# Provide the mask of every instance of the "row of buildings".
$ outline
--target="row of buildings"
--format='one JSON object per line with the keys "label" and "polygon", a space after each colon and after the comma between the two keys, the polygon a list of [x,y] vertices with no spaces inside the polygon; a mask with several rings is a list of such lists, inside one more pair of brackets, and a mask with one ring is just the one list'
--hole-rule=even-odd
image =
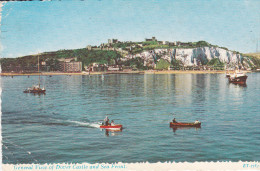
{"label": "row of buildings", "polygon": [[[143,41],[148,42],[152,42],[150,41],[158,42],[159,45],[163,45],[176,46],[191,46],[192,44],[192,42],[184,42],[176,41],[172,42],[168,41],[159,41],[155,38],[157,37],[153,37],[151,38],[145,38],[145,40]],[[123,43],[117,40],[119,39],[108,39],[108,45],[111,45],[117,43]],[[132,43],[130,42],[125,42],[128,43]],[[143,45],[141,44],[140,44],[141,46]]]}
{"label": "row of buildings", "polygon": [[[108,39],[108,43],[103,43],[99,46],[94,46],[88,45],[86,48],[89,50],[108,50],[117,51],[125,55],[129,54],[129,50],[130,51],[136,47],[142,47],[144,46],[143,43],[139,43],[136,45],[132,45],[124,48],[126,49],[124,50],[121,48],[117,48],[113,47],[114,44],[119,43],[134,43],[130,41],[122,42],[117,39]],[[155,36],[151,38],[146,38],[145,37],[144,42],[157,42],[159,46],[160,45],[177,46],[179,47],[182,46],[192,46],[192,42],[184,42],[176,41],[172,42],[168,41],[158,41]]]}
{"label": "row of buildings", "polygon": [[[76,61],[77,58],[75,57],[76,58],[71,58],[63,59],[65,58],[60,59],[55,63],[50,63],[47,61],[42,61],[39,68],[41,72],[48,72],[52,71],[65,72],[81,72],[82,70],[82,62]],[[8,72],[23,73],[38,72],[38,64],[23,65],[21,64],[8,64],[10,65],[4,66],[2,68],[2,72]]]}
{"label": "row of buildings", "polygon": [[111,71],[123,71],[123,66],[121,65],[110,65],[102,64],[94,63],[89,66],[86,66],[85,69],[87,71],[92,72],[96,72]]}
{"label": "row of buildings", "polygon": [[[158,42],[159,45],[163,45],[176,46],[188,46],[192,45],[192,42],[186,42],[188,43],[184,42],[176,41],[172,42],[168,41],[159,41],[155,38],[157,37],[153,37],[151,38],[145,38],[145,40],[143,41],[148,42],[152,42],[150,41]],[[123,43],[117,40],[119,39],[108,39],[108,43],[107,45],[110,46],[113,44],[118,43]],[[126,41],[128,42],[124,42],[127,43],[131,43],[131,41]],[[101,43],[101,46],[104,45],[102,46],[106,45],[103,43],[102,45]]]}
{"label": "row of buildings", "polygon": [[[44,61],[40,62],[40,71],[43,72],[64,72],[71,73],[82,72],[83,69],[82,62],[77,61],[76,57],[72,58],[62,58],[57,60],[59,61],[55,64],[50,64],[49,65],[47,61]],[[112,71],[121,71],[123,70],[123,66],[119,65],[108,65],[104,64],[92,63],[92,64],[88,66],[84,66],[84,70],[89,72],[93,72]],[[9,64],[11,65],[6,66],[3,68],[3,72],[28,73],[37,72],[38,72],[38,64],[27,66],[22,66],[21,64],[15,65]]]}
{"label": "row of buildings", "polygon": [[188,43],[184,42],[176,41],[172,42],[168,41],[159,41],[155,38],[157,37],[154,37],[150,38],[145,38],[146,43],[147,42],[152,41],[158,42],[159,45],[163,45],[176,46],[192,46],[192,42],[186,42]]}

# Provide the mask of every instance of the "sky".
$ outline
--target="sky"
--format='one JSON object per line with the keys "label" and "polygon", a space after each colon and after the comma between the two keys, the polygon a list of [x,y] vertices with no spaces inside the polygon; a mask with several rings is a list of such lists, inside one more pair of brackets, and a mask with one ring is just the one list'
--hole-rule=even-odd
{"label": "sky", "polygon": [[99,45],[102,43],[107,43],[107,39],[115,38],[121,41],[142,41],[146,38],[150,38],[154,35],[158,40],[192,42],[203,40],[213,44],[243,53],[260,51],[260,0],[198,0],[194,1],[190,0],[89,0],[86,1],[58,1],[42,2],[36,1],[18,2],[5,2],[2,7],[0,34],[0,57],[6,57],[10,58],[64,49],[72,49],[83,48],[89,45]]}

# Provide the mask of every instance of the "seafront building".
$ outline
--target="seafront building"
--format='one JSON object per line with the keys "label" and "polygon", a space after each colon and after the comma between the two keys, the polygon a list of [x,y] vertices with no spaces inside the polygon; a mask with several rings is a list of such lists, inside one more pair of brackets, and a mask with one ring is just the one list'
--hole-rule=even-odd
{"label": "seafront building", "polygon": [[82,62],[74,61],[77,59],[75,58],[69,58],[65,59],[59,59],[58,70],[62,72],[81,72],[82,70]]}

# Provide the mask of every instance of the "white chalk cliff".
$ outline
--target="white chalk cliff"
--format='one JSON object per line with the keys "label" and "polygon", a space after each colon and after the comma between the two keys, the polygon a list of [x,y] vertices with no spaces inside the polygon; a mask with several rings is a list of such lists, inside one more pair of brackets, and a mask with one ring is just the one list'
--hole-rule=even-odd
{"label": "white chalk cliff", "polygon": [[245,68],[247,68],[251,65],[247,64],[250,63],[253,65],[252,61],[246,57],[244,57],[240,54],[232,51],[217,47],[203,47],[193,48],[183,49],[179,48],[173,49],[159,49],[143,51],[143,52],[138,54],[132,55],[127,55],[125,59],[129,59],[139,57],[143,59],[144,59],[145,63],[151,61],[156,57],[160,56],[160,58],[164,59],[170,62],[174,59],[182,61],[185,67],[186,66],[195,66],[199,64],[205,64],[209,61],[215,58],[219,58],[220,62],[225,63],[228,65],[237,66],[238,64],[242,64]]}

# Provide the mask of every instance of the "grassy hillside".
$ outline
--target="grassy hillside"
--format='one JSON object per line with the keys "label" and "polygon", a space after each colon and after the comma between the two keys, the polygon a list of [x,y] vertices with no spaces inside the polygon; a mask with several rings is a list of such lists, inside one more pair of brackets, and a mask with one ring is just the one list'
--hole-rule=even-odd
{"label": "grassy hillside", "polygon": [[258,53],[251,53],[243,54],[243,56],[245,56],[252,60],[254,64],[255,66],[257,66],[252,69],[260,68],[260,52],[256,52]]}
{"label": "grassy hillside", "polygon": [[[145,41],[143,42],[120,42],[112,44],[106,44],[103,49],[95,47],[91,50],[86,49],[88,48],[65,50],[60,50],[52,52],[46,52],[39,54],[40,58],[40,63],[45,61],[47,67],[40,68],[43,72],[45,70],[52,71],[56,71],[59,63],[59,59],[64,58],[72,58],[76,57],[76,61],[82,62],[82,69],[84,69],[84,66],[88,66],[93,63],[106,64],[119,64],[139,69],[148,69],[142,65],[144,64],[143,59],[130,59],[127,61],[120,60],[124,54],[135,54],[140,53],[144,51],[162,48],[168,49],[181,48],[211,47],[219,47],[215,45],[212,45],[206,41],[190,42],[182,43],[184,42],[178,42],[178,44],[172,43],[164,44],[158,41]],[[0,59],[1,66],[3,71],[9,72],[14,70],[19,71],[33,71],[37,70],[38,54],[34,55],[29,55],[21,57],[15,58],[4,58]],[[260,53],[250,53],[246,54],[242,55],[249,58],[251,62],[249,66],[253,69],[260,68]],[[201,64],[210,66],[221,67],[225,66],[217,59],[215,59],[210,61],[206,61]],[[157,69],[166,69],[170,65],[163,60],[157,64]],[[175,61],[172,64],[173,67],[178,68],[182,67],[181,63]],[[222,47],[221,48],[228,50],[226,47]],[[115,48],[111,51],[111,47]],[[123,49],[124,53],[121,53]]]}
{"label": "grassy hillside", "polygon": [[258,53],[249,53],[243,55],[248,56],[254,57],[260,59],[260,52],[256,52]]}
{"label": "grassy hillside", "polygon": [[[45,61],[47,66],[50,66],[50,70],[54,70],[53,71],[57,70],[58,59],[65,58],[72,58],[76,57],[77,61],[81,61],[83,65],[83,67],[88,65],[92,63],[107,64],[113,64],[117,63],[118,59],[122,57],[119,53],[115,51],[99,50],[91,51],[93,50],[88,50],[85,48],[81,49],[67,50],[61,50],[54,52],[47,52],[40,54],[39,53],[40,58],[40,62]],[[3,71],[13,70],[13,68],[15,68],[19,67],[19,70],[35,70],[38,62],[38,55],[27,55],[29,56],[25,56],[16,58],[4,58],[0,59],[1,65]]]}

